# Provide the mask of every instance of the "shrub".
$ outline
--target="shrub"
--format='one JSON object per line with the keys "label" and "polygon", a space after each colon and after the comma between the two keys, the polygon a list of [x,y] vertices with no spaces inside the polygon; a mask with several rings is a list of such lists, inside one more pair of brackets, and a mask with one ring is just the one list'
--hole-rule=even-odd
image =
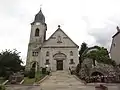
{"label": "shrub", "polygon": [[80,68],[80,64],[78,64],[76,68],[76,74],[79,74]]}
{"label": "shrub", "polygon": [[29,71],[24,71],[24,77],[28,77],[29,75]]}
{"label": "shrub", "polygon": [[29,76],[27,77],[31,78],[35,78],[35,69],[32,68],[29,73]]}
{"label": "shrub", "polygon": [[13,71],[6,71],[5,75],[6,73],[5,78],[5,79],[9,79],[10,75],[14,74],[11,72]]}
{"label": "shrub", "polygon": [[0,85],[0,90],[6,90],[4,85]]}
{"label": "shrub", "polygon": [[42,74],[46,74],[46,68],[42,68]]}

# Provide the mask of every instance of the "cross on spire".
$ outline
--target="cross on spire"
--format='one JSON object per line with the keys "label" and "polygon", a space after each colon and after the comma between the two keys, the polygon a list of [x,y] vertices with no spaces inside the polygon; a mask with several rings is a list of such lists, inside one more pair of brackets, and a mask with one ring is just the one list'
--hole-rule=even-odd
{"label": "cross on spire", "polygon": [[120,29],[118,25],[117,27],[116,27],[118,32],[120,32]]}
{"label": "cross on spire", "polygon": [[42,7],[42,4],[40,4],[40,11]]}

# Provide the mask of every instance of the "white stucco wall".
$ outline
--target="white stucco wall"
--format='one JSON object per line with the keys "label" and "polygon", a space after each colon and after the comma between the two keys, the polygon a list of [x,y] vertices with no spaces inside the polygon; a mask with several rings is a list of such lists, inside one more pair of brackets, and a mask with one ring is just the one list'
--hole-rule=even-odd
{"label": "white stucco wall", "polygon": [[[62,30],[58,28],[52,36],[45,42],[44,41],[44,46],[42,47],[70,47],[68,46],[73,47],[77,47],[77,45],[65,34]],[[58,39],[58,36],[60,36],[61,40],[62,43],[57,43]]]}
{"label": "white stucco wall", "polygon": [[[38,42],[39,43],[43,42],[45,32],[46,26],[45,25],[40,23],[39,25],[31,25],[31,29],[30,40],[29,42],[31,43],[35,43]],[[39,31],[39,36],[36,37],[35,34],[35,32],[38,27]],[[41,42],[40,41],[41,39]]]}
{"label": "white stucco wall", "polygon": [[[66,60],[63,60],[63,70],[68,70],[70,66],[77,66],[77,65],[79,61],[78,58],[79,60],[78,55],[78,49],[76,48],[42,48],[41,51],[41,56],[40,54],[38,60],[40,60],[40,67],[45,67],[46,58],[47,59],[49,59],[51,69],[53,70],[51,71],[56,71],[56,60],[53,59],[53,55],[54,55],[59,52],[63,53],[67,56]],[[70,59],[73,59],[75,63],[76,64],[68,64],[70,63]],[[49,51],[50,55],[46,57],[46,52]],[[73,51],[73,56],[70,56],[70,51]]]}
{"label": "white stucco wall", "polygon": [[114,37],[112,41],[110,53],[112,59],[116,61],[117,64],[120,64],[120,33]]}
{"label": "white stucco wall", "polygon": [[[26,70],[30,70],[31,66],[31,62],[38,60],[37,59],[37,57],[34,57],[32,54],[33,51],[36,51],[34,49],[42,44],[44,40],[45,30],[46,32],[46,26],[44,24],[40,23],[38,24],[40,25],[33,24],[32,26],[31,24],[31,29],[30,38],[28,46],[27,58],[26,63]],[[35,34],[35,32],[38,27],[39,31],[39,36],[36,37]],[[38,52],[41,50],[37,51]]]}
{"label": "white stucco wall", "polygon": [[[59,27],[52,36],[46,41],[41,44],[40,41],[41,43],[40,39],[41,37],[44,38],[45,32],[45,28],[47,28],[43,25],[41,24],[39,25],[32,25],[31,28],[30,42],[29,40],[30,45],[28,45],[28,50],[27,63],[26,68],[29,69],[31,68],[31,62],[36,61],[37,61],[39,65],[39,69],[41,67],[45,67],[46,59],[49,59],[51,69],[53,70],[51,71],[56,71],[56,60],[53,59],[53,55],[54,55],[59,52],[60,52],[66,55],[68,57],[64,60],[63,61],[63,70],[67,70],[70,68],[68,67],[73,67],[77,66],[78,62],[79,62],[78,53],[78,46],[63,32]],[[39,35],[40,35],[39,37],[35,37],[35,32],[36,28],[39,28],[40,30]],[[38,52],[38,56],[32,56],[32,53],[33,51]],[[68,64],[70,63],[70,59],[74,59],[73,60],[75,64]],[[46,57],[46,52],[49,51],[50,55],[49,57]],[[70,51],[72,51],[73,52],[73,56],[70,56]],[[58,38],[60,35],[60,41],[62,42],[58,43]]]}

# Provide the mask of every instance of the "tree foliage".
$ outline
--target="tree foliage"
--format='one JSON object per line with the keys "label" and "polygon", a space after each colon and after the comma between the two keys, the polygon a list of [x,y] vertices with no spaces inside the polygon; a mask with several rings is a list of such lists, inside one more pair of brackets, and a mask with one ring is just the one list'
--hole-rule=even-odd
{"label": "tree foliage", "polygon": [[[99,62],[97,63],[102,63],[111,65],[115,66],[116,65],[115,61],[114,61],[111,59],[110,59],[108,51],[106,48],[97,46],[93,46],[95,47],[89,48],[89,49],[85,55],[86,58],[91,58],[93,60],[93,64],[95,67],[95,61]],[[91,50],[91,51],[90,52],[90,50]]]}
{"label": "tree foliage", "polygon": [[81,63],[82,62],[84,58],[82,56],[86,49],[87,51],[88,47],[86,43],[84,42],[83,42],[80,49],[79,54],[79,63]]}
{"label": "tree foliage", "polygon": [[19,55],[20,51],[19,53],[16,49],[12,50],[6,50],[1,52],[0,55],[0,74],[4,76],[4,74],[5,76],[8,71],[15,72],[16,72],[22,69],[24,67],[21,66],[22,60],[21,60]]}
{"label": "tree foliage", "polygon": [[81,45],[81,47],[79,53],[79,64],[77,65],[76,72],[78,73],[81,67],[81,64],[84,58],[82,56],[84,52],[88,47],[86,43],[84,41]]}
{"label": "tree foliage", "polygon": [[86,43],[82,43],[81,46],[79,53],[79,64],[77,65],[76,72],[78,75],[80,68],[81,70],[81,63],[85,60],[83,59],[90,58],[92,61],[93,59],[93,64],[95,67],[95,61],[97,61],[99,63],[107,64],[111,65],[116,66],[116,62],[109,57],[109,53],[107,49],[103,47],[98,46],[88,47]]}

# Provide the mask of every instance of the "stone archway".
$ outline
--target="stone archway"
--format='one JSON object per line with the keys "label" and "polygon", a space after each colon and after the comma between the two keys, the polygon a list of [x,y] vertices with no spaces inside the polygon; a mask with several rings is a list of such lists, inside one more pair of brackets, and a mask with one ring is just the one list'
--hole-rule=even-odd
{"label": "stone archway", "polygon": [[98,71],[94,72],[90,75],[93,76],[99,76],[97,75],[102,76],[104,75],[100,72],[96,72]]}
{"label": "stone archway", "polygon": [[96,81],[99,82],[98,79],[99,77],[100,81],[100,82],[104,82],[105,80],[103,76],[105,75],[103,73],[98,71],[95,71],[91,73],[91,77],[98,77],[93,79],[95,83]]}
{"label": "stone archway", "polygon": [[92,68],[90,71],[90,76],[95,75],[99,75],[106,76],[107,74],[105,70],[101,68]]}
{"label": "stone archway", "polygon": [[63,64],[64,66],[63,60],[67,59],[66,58],[66,55],[63,53],[59,52],[54,55],[53,56],[54,60],[56,60],[56,70],[63,70]]}

